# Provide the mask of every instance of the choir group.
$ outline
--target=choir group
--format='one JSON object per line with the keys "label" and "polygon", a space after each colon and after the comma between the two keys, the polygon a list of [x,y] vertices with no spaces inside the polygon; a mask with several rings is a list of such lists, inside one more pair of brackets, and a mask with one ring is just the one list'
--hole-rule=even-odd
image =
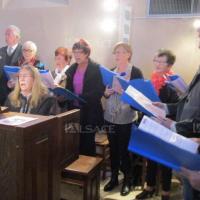
{"label": "choir group", "polygon": [[[43,115],[55,115],[62,112],[76,108],[80,109],[80,154],[92,156],[95,156],[95,133],[99,127],[106,127],[110,148],[111,173],[111,177],[104,187],[104,191],[110,192],[119,184],[118,179],[119,170],[123,173],[124,178],[120,193],[123,197],[130,193],[132,185],[136,186],[140,179],[141,169],[133,170],[133,162],[138,159],[138,155],[132,154],[128,151],[128,145],[130,138],[132,124],[138,125],[141,119],[142,113],[121,100],[122,88],[117,86],[113,87],[107,86],[103,84],[102,75],[100,69],[100,65],[92,60],[90,56],[92,50],[89,44],[86,40],[82,39],[74,43],[71,50],[65,47],[58,47],[55,51],[54,67],[52,65],[52,74],[55,86],[64,88],[74,93],[84,101],[66,99],[61,96],[53,94],[42,81],[38,70],[49,69],[38,57],[36,44],[31,41],[27,41],[23,44],[20,43],[21,35],[20,29],[14,25],[10,25],[5,31],[5,39],[7,46],[0,48],[0,106],[6,105],[10,111]],[[176,60],[176,57],[173,52],[167,49],[159,49],[153,56],[154,69],[151,75],[151,82],[162,103],[155,103],[155,105],[166,110],[168,117],[164,120],[160,120],[160,123],[172,130],[184,136],[191,138],[198,138],[200,134],[199,130],[194,130],[194,125],[200,121],[200,70],[198,70],[188,89],[185,93],[181,93],[167,83],[167,77],[174,74],[172,68]],[[166,200],[170,199],[170,194],[172,174],[172,169],[147,159],[146,187],[141,193],[136,196],[136,199],[145,199],[153,196],[155,192],[156,181],[156,177],[159,167],[162,174],[161,180],[162,188],[162,200]],[[144,78],[141,70],[137,67],[131,64],[132,52],[131,46],[127,43],[119,42],[113,47],[113,55],[115,66],[112,71],[127,80],[140,79]],[[198,190],[200,190],[200,173],[183,168],[181,172],[182,182],[184,186],[184,200],[200,199]],[[8,80],[4,70],[5,65],[10,66],[19,66],[20,70],[17,76],[17,81]],[[73,58],[75,62],[71,64]]]}

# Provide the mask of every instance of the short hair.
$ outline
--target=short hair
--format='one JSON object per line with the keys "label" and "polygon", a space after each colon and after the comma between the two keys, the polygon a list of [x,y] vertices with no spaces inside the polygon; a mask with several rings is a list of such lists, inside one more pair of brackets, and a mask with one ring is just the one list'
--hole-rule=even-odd
{"label": "short hair", "polygon": [[91,48],[89,44],[86,40],[82,39],[81,38],[78,42],[74,43],[73,47],[72,48],[73,51],[77,49],[79,49],[83,50],[84,54],[87,54],[89,58],[91,52]]}
{"label": "short hair", "polygon": [[58,47],[55,51],[55,56],[60,55],[64,56],[65,60],[65,61],[69,63],[71,59],[71,55],[70,50],[64,47]]}
{"label": "short hair", "polygon": [[128,44],[123,42],[119,42],[116,44],[115,45],[113,49],[113,53],[114,55],[116,51],[119,47],[123,47],[130,55],[129,60],[130,62],[133,53],[132,50],[131,46]]}
{"label": "short hair", "polygon": [[166,61],[168,65],[173,65],[174,64],[176,60],[176,56],[175,55],[171,50],[165,49],[159,49],[156,55],[159,57],[161,57],[166,56],[167,60],[168,61]]}
{"label": "short hair", "polygon": [[[42,82],[40,74],[38,70],[38,69],[33,66],[29,65],[23,65],[20,69],[20,71],[19,72],[25,69],[25,70],[29,71],[32,76],[34,79],[33,87],[32,89],[32,93],[30,101],[30,108],[34,108],[37,107],[40,101],[43,96],[48,94],[48,89]],[[11,103],[14,107],[19,107],[21,106],[20,97],[21,91],[19,81],[19,77],[14,89],[9,95],[9,99]]]}
{"label": "short hair", "polygon": [[15,36],[17,36],[20,40],[21,36],[21,31],[17,26],[13,25],[9,25],[6,29],[7,30],[12,30]]}
{"label": "short hair", "polygon": [[35,43],[31,41],[27,41],[22,45],[22,49],[23,49],[28,46],[29,47],[30,47],[32,51],[33,49],[33,51],[36,55],[37,51],[37,47]]}

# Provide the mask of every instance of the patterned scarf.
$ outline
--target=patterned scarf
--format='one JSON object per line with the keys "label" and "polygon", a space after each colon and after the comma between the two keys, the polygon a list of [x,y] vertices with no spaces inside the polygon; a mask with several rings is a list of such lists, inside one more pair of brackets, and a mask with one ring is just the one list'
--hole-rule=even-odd
{"label": "patterned scarf", "polygon": [[160,92],[160,89],[164,86],[166,85],[166,81],[168,80],[168,76],[171,75],[173,75],[174,74],[172,70],[169,70],[169,71],[162,73],[162,74],[155,71],[152,73],[151,77],[151,81],[155,89],[159,96]]}
{"label": "patterned scarf", "polygon": [[23,56],[19,59],[18,64],[20,66],[28,64],[34,66],[36,61],[36,57],[33,57],[29,62],[25,61],[24,57]]}

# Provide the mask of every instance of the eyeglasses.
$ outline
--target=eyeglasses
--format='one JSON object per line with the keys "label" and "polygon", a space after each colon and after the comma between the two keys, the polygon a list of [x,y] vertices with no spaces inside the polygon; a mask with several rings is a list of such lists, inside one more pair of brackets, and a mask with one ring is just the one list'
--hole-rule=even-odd
{"label": "eyeglasses", "polygon": [[31,49],[22,49],[22,51],[30,53],[34,51]]}
{"label": "eyeglasses", "polygon": [[81,54],[85,53],[81,50],[76,50],[72,52],[75,54]]}
{"label": "eyeglasses", "polygon": [[156,59],[153,59],[153,62],[156,63],[163,64],[167,64],[167,62],[165,61],[160,61]]}
{"label": "eyeglasses", "polygon": [[19,74],[18,78],[19,76],[19,78],[23,78],[34,77],[32,75],[26,74]]}

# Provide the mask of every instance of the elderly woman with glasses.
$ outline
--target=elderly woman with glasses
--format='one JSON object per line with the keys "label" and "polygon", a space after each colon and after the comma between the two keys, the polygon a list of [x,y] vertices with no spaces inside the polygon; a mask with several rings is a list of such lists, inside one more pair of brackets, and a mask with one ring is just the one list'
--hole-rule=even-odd
{"label": "elderly woman with glasses", "polygon": [[[176,57],[172,51],[165,49],[159,49],[156,53],[153,60],[154,66],[154,70],[151,77],[151,81],[160,99],[163,103],[176,103],[179,99],[178,95],[175,89],[170,86],[166,81],[167,81],[169,76],[174,74],[175,73],[171,70],[175,62],[176,58]],[[155,162],[150,160],[147,160],[147,164],[146,183],[147,181],[146,187],[143,191],[136,196],[136,199],[145,199],[150,198],[154,195],[155,191],[156,181],[156,176],[159,168],[161,169],[162,179],[162,194],[161,199],[164,200],[169,200],[170,198],[171,181],[172,175],[172,170],[169,168],[162,165],[157,165],[159,164]]]}
{"label": "elderly woman with glasses", "polygon": [[42,83],[39,72],[38,71],[34,66],[29,65],[25,65],[20,68],[18,79],[14,89],[9,95],[7,100],[6,101],[5,106],[7,106],[8,107],[10,111],[17,112],[34,114],[43,115],[47,115],[45,116],[57,114],[59,111],[56,98],[50,95],[47,87]]}
{"label": "elderly woman with glasses", "polygon": [[39,69],[40,70],[44,69],[46,68],[44,64],[39,60],[38,61],[37,54],[37,47],[35,43],[31,41],[26,41],[22,46],[22,56],[21,56],[16,64],[17,66],[30,65],[31,65]]}
{"label": "elderly woman with glasses", "polygon": [[104,92],[104,88],[100,71],[99,65],[90,59],[90,55],[91,49],[88,43],[85,40],[81,39],[73,45],[72,52],[74,56],[75,61],[66,72],[67,80],[66,88],[73,92],[80,97],[85,100],[85,104],[75,101],[71,101],[69,104],[69,108],[73,109],[74,108],[80,108],[80,122],[81,126],[80,139],[80,154],[92,156],[95,156],[95,136],[96,128],[103,123],[103,111],[101,102],[101,98]]}

